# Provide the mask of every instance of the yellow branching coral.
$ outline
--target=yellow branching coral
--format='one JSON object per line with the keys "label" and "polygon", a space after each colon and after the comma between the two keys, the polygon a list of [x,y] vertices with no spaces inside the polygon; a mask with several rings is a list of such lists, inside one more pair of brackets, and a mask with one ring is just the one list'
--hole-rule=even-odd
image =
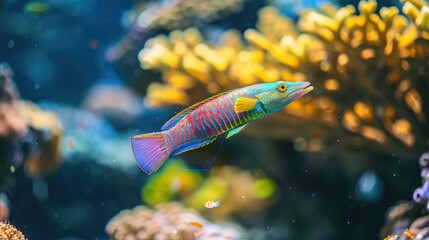
{"label": "yellow branching coral", "polygon": [[5,240],[27,240],[27,239],[23,234],[23,233],[18,230],[13,226],[7,223],[1,222],[0,223],[0,239]]}
{"label": "yellow branching coral", "polygon": [[[373,0],[360,2],[357,10],[350,5],[337,9],[329,4],[316,10],[303,11],[297,23],[281,15],[275,7],[267,7],[260,10],[257,30],[251,28],[243,33],[248,44],[243,43],[236,31],[226,31],[219,44],[213,45],[205,42],[198,30],[172,31],[169,36],[159,36],[149,40],[139,54],[139,59],[143,68],[162,71],[165,84],[155,85],[148,91],[147,102],[152,105],[187,104],[199,101],[215,93],[255,83],[281,80],[290,81],[310,81],[315,87],[315,92],[293,103],[282,112],[257,123],[259,127],[249,128],[248,133],[295,140],[299,139],[306,150],[318,151],[326,144],[343,144],[348,147],[357,148],[366,146],[389,153],[406,154],[417,154],[424,150],[429,136],[428,86],[429,34],[429,4],[420,0],[404,1],[403,10],[406,16],[399,14],[397,7],[384,7],[376,14],[377,3]],[[168,92],[175,93],[166,97]]]}

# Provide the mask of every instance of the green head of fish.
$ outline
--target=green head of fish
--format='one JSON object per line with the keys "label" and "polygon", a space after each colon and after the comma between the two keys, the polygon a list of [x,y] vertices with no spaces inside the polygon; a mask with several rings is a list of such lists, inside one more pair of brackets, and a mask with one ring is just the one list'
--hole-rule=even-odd
{"label": "green head of fish", "polygon": [[270,113],[276,112],[287,106],[288,104],[304,95],[313,90],[313,88],[309,82],[291,82],[280,81],[273,83],[268,83],[260,84],[260,87],[255,95],[261,102],[264,108]]}

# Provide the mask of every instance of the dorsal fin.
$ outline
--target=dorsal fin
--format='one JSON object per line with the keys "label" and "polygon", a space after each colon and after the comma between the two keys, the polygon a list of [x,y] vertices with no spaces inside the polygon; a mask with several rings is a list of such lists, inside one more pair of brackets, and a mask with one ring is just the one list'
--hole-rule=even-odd
{"label": "dorsal fin", "polygon": [[234,91],[235,90],[228,90],[230,91],[223,92],[215,95],[211,97],[197,103],[185,109],[178,113],[163,125],[161,128],[162,131],[167,130],[171,128],[177,124],[180,120],[188,114],[193,111],[200,106],[218,97]]}

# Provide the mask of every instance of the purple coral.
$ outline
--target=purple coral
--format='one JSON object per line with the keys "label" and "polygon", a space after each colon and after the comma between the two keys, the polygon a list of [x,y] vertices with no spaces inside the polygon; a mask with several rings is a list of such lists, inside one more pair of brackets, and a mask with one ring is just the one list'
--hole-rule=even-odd
{"label": "purple coral", "polygon": [[419,159],[419,163],[421,168],[422,168],[421,173],[421,177],[423,178],[423,182],[424,182],[422,187],[416,189],[413,194],[413,198],[416,203],[423,203],[428,201],[429,199],[429,152],[426,152],[421,155]]}
{"label": "purple coral", "polygon": [[429,169],[428,167],[424,167],[421,171],[421,177],[424,179],[429,179]]}
{"label": "purple coral", "polygon": [[413,197],[414,201],[418,203],[423,201],[424,200],[428,200],[429,198],[429,182],[425,182],[423,186],[421,188],[417,188],[414,192]]}
{"label": "purple coral", "polygon": [[422,168],[428,167],[429,163],[429,152],[425,152],[427,153],[424,153],[420,156],[419,163]]}

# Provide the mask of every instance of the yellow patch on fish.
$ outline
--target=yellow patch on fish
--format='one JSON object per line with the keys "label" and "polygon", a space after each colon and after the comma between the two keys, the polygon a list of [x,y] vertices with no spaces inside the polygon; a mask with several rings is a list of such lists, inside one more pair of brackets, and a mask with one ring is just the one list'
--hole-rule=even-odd
{"label": "yellow patch on fish", "polygon": [[234,107],[236,113],[244,112],[252,110],[256,105],[258,100],[257,99],[242,97],[238,97],[240,98],[236,99]]}

